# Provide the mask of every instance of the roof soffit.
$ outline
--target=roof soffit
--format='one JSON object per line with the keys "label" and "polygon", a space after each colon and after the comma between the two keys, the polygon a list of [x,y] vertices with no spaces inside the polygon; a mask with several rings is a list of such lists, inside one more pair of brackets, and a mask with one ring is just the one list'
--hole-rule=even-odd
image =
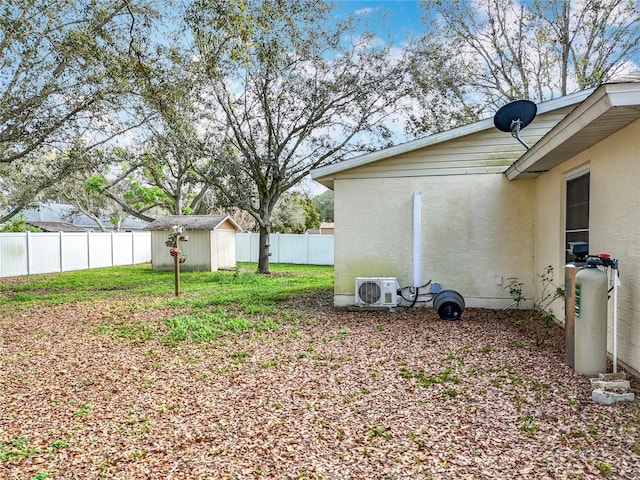
{"label": "roof soffit", "polygon": [[640,118],[640,83],[626,83],[622,84],[604,84],[561,121],[514,163],[505,173],[510,180],[533,177],[545,172],[594,145]]}

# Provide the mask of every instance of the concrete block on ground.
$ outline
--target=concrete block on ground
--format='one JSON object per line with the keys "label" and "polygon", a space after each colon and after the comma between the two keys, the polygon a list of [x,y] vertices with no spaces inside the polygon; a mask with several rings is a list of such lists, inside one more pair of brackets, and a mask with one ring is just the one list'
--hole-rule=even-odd
{"label": "concrete block on ground", "polygon": [[632,402],[636,399],[634,393],[618,393],[606,392],[602,390],[597,389],[592,392],[592,400],[598,403],[607,405],[611,405],[618,402]]}
{"label": "concrete block on ground", "polygon": [[615,380],[611,381],[596,379],[591,379],[591,384],[593,389],[597,389],[609,392],[622,393],[628,392],[630,389],[630,380]]}
{"label": "concrete block on ground", "polygon": [[601,380],[609,381],[620,380],[626,380],[626,372],[618,372],[614,373],[600,373],[598,377]]}

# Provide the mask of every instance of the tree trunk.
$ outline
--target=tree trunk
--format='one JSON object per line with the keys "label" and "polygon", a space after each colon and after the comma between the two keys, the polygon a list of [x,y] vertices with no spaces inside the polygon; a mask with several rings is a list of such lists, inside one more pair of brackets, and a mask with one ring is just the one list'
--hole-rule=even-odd
{"label": "tree trunk", "polygon": [[271,227],[269,222],[265,225],[261,224],[259,228],[259,256],[257,273],[264,274],[270,274],[269,266],[270,246],[270,237]]}

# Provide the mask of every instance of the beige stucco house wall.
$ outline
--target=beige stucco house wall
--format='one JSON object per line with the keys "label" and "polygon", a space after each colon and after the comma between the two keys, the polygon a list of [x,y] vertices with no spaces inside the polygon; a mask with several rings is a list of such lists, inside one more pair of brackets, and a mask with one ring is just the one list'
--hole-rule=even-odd
{"label": "beige stucco house wall", "polygon": [[413,260],[412,256],[413,192],[420,192],[422,200],[421,214],[422,218],[422,279],[440,283],[443,288],[457,290],[464,296],[467,306],[502,308],[511,302],[505,287],[508,277],[532,278],[533,258],[524,254],[533,250],[533,208],[530,200],[533,196],[533,181],[526,180],[515,185],[499,174],[471,174],[459,176],[447,176],[338,180],[334,184],[334,213],[337,227],[335,235],[335,305],[354,305],[354,281],[355,277],[382,276],[397,277],[400,286],[412,285]]}
{"label": "beige stucco house wall", "polygon": [[[618,356],[636,370],[640,370],[640,120],[635,122],[597,143],[587,150],[573,156],[535,179],[536,212],[534,233],[535,243],[535,269],[540,272],[550,263],[556,272],[562,272],[564,265],[564,219],[566,188],[566,178],[578,171],[589,171],[591,175],[589,223],[591,253],[609,253],[620,262],[621,285],[618,296]],[[610,302],[608,341],[610,352],[612,347],[612,302]],[[557,316],[562,320],[563,303],[559,300],[553,307]]]}
{"label": "beige stucco house wall", "polygon": [[[508,278],[515,277],[523,283],[523,293],[531,299],[539,297],[541,286],[539,275],[552,265],[555,284],[564,287],[566,179],[581,169],[590,171],[590,253],[609,253],[620,261],[622,286],[619,290],[618,360],[640,372],[640,82],[618,82],[538,105],[538,117],[520,133],[531,149],[527,150],[507,133],[498,131],[490,119],[312,171],[312,177],[334,191],[335,221],[335,279],[334,302],[338,307],[355,304],[355,277],[395,276],[401,286],[412,285],[412,202],[414,191],[421,194],[421,279],[442,283],[442,288],[460,291],[469,307],[502,308],[509,305]],[[564,303],[560,299],[552,307],[558,321],[564,322]],[[609,347],[613,341],[609,327]]]}
{"label": "beige stucco house wall", "polygon": [[[503,173],[522,154],[524,147],[509,135],[496,129],[491,118],[473,124],[314,171],[312,177],[334,190],[335,250],[335,278],[334,303],[338,306],[354,305],[355,299],[355,277],[396,276],[400,286],[413,285],[412,205],[414,192],[419,192],[422,199],[421,280],[440,283],[443,289],[460,291],[469,307],[504,308],[512,300],[506,287],[510,278],[516,277],[532,290],[533,257],[527,253],[533,251],[534,179],[510,182]],[[573,110],[590,92],[581,92],[567,100],[547,102],[538,106],[538,116],[522,133],[525,141],[533,145]]]}
{"label": "beige stucco house wall", "polygon": [[169,253],[169,248],[165,244],[172,230],[173,225],[182,226],[189,240],[180,242],[180,252],[187,257],[186,262],[180,265],[180,269],[186,271],[216,271],[220,269],[236,268],[235,233],[241,229],[231,217],[216,215],[208,216],[198,215],[196,216],[167,216],[161,217],[147,226],[152,233],[152,269],[157,270],[171,270],[175,267],[174,259]]}

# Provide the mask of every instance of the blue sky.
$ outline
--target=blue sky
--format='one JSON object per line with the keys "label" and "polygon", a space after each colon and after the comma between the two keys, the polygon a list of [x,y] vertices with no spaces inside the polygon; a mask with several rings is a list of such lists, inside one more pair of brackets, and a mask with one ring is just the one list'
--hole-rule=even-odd
{"label": "blue sky", "polygon": [[[382,34],[391,33],[394,45],[400,44],[406,38],[407,34],[412,34],[417,37],[423,32],[424,28],[421,23],[420,19],[423,13],[419,6],[419,1],[411,0],[335,0],[337,12],[352,13],[356,13],[371,22],[372,31],[380,31]],[[379,25],[384,21],[386,26],[383,28]]]}

